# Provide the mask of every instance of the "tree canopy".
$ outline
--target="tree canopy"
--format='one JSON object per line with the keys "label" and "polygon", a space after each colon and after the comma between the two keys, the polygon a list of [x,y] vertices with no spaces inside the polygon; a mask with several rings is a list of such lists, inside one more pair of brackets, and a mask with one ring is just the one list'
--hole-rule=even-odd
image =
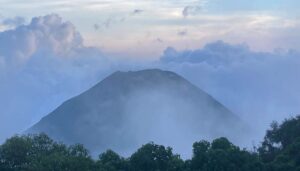
{"label": "tree canopy", "polygon": [[262,161],[266,164],[268,170],[283,170],[287,171],[292,170],[300,170],[300,116],[293,118],[287,119],[280,125],[276,122],[271,123],[271,129],[267,131],[261,146],[258,150]]}
{"label": "tree canopy", "polygon": [[81,144],[69,145],[56,142],[44,134],[14,136],[8,139],[0,147],[0,170],[3,171],[283,171],[300,171],[300,115],[298,117],[287,119],[281,124],[273,122],[270,129],[266,131],[264,139],[257,151],[250,152],[245,149],[241,149],[233,144],[225,137],[218,138],[210,142],[203,140],[193,143],[193,154],[191,159],[185,160],[181,159],[178,154],[174,154],[172,148],[156,144],[152,142],[144,145],[135,152],[129,158],[124,158],[112,150],[108,150],[100,155],[97,159],[93,159],[90,155],[88,150]]}

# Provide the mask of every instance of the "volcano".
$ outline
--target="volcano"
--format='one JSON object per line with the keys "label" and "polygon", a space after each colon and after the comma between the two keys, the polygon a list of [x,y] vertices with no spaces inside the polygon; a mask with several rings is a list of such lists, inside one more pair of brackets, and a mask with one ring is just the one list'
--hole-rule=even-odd
{"label": "volcano", "polygon": [[190,148],[193,142],[203,139],[211,139],[225,136],[234,142],[239,141],[248,129],[237,116],[211,96],[182,77],[173,72],[156,69],[150,69],[148,70],[121,72],[119,71],[112,74],[88,90],[77,96],[70,99],[65,102],[52,112],[44,117],[27,131],[29,133],[35,133],[44,132],[56,140],[71,144],[76,143],[84,144],[89,150],[98,154],[108,149],[112,149],[124,155],[130,154],[142,144],[152,141],[157,143],[174,147],[174,150],[183,154]]}

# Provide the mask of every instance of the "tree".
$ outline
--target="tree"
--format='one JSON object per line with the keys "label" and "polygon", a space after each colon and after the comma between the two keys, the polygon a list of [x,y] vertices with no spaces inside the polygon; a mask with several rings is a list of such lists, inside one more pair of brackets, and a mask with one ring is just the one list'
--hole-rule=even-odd
{"label": "tree", "polygon": [[99,154],[99,159],[97,162],[97,169],[101,171],[124,171],[129,170],[128,161],[118,155],[118,154],[111,150],[108,150],[100,155]]}
{"label": "tree", "polygon": [[191,168],[192,170],[203,169],[207,167],[208,157],[208,151],[210,148],[210,143],[207,141],[198,141],[200,142],[195,142],[193,145],[193,157],[191,161]]}
{"label": "tree", "polygon": [[262,170],[262,165],[258,162],[258,158],[255,153],[251,153],[245,150],[241,150],[236,146],[235,146],[227,139],[223,137],[214,140],[211,144],[207,141],[203,141],[197,142],[193,144],[193,156],[191,162],[191,170],[214,171],[214,170],[219,171],[247,171]]}
{"label": "tree", "polygon": [[0,159],[2,167],[4,167],[6,171],[7,170],[24,170],[29,167],[28,166],[30,162],[31,162],[29,157],[32,147],[32,142],[30,138],[25,136],[14,136],[6,141],[0,148]]}
{"label": "tree", "polygon": [[15,136],[7,140],[0,148],[0,165],[4,170],[11,171],[42,171],[50,171],[57,170],[72,171],[91,170],[93,166],[93,161],[89,155],[86,149],[81,145],[76,145],[68,147],[63,144],[56,143],[45,134],[39,134],[37,135]]}
{"label": "tree", "polygon": [[80,144],[75,144],[77,145],[73,145],[68,148],[68,159],[66,163],[68,164],[68,167],[70,171],[86,171],[93,170],[94,166],[94,162],[91,158],[88,151],[84,146]]}
{"label": "tree", "polygon": [[0,145],[0,171],[85,171],[200,171],[283,171],[300,171],[300,116],[288,119],[281,124],[274,122],[271,125],[271,129],[267,131],[261,146],[258,148],[258,152],[250,152],[245,149],[241,149],[233,144],[225,137],[218,138],[210,142],[202,140],[193,144],[193,155],[191,160],[183,161],[180,156],[173,153],[171,148],[151,143],[144,145],[140,148],[127,159],[123,158],[113,151],[109,150],[99,155],[99,159],[96,161],[92,159],[88,151],[83,145],[77,144],[69,146],[64,144],[55,142],[45,134],[14,136],[6,140],[4,144]]}
{"label": "tree", "polygon": [[280,125],[276,122],[271,123],[271,129],[267,131],[263,141],[262,146],[258,149],[260,157],[267,166],[267,170],[295,170],[300,169],[300,116],[298,116],[293,118],[287,119]]}
{"label": "tree", "polygon": [[169,147],[165,148],[165,147],[161,145],[157,145],[153,143],[149,143],[145,145],[144,145],[133,154],[130,158],[130,169],[134,171],[171,171],[180,170],[183,166],[183,162],[178,155],[174,155],[171,148]]}

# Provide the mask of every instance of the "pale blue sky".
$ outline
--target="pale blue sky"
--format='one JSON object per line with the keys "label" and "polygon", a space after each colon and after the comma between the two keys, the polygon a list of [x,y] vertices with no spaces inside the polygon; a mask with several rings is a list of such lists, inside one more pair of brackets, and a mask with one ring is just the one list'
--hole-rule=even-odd
{"label": "pale blue sky", "polygon": [[[139,56],[157,58],[167,46],[173,46],[180,49],[191,48],[195,48],[203,45],[208,42],[220,39],[234,43],[247,42],[249,46],[255,50],[264,50],[271,51],[275,48],[299,48],[294,39],[298,39],[300,33],[294,31],[299,28],[299,12],[300,2],[296,0],[184,0],[86,0],[54,0],[50,1],[42,0],[29,0],[25,1],[17,0],[0,0],[0,13],[3,18],[19,16],[24,17],[28,23],[32,17],[55,13],[59,14],[63,19],[72,22],[83,36],[86,45],[100,47],[107,53],[116,54],[122,53],[125,56],[135,57]],[[183,17],[183,10],[188,6],[188,17]],[[186,34],[179,36],[179,32],[185,32]],[[134,10],[140,10],[139,13],[134,14]]]}

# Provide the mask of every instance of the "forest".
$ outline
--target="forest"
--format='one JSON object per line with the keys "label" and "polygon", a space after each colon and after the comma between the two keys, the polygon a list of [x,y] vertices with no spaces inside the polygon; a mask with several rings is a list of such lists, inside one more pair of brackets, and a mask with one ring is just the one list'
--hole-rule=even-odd
{"label": "forest", "polygon": [[150,142],[137,149],[130,157],[126,158],[109,149],[105,152],[99,155],[98,158],[93,158],[85,147],[79,144],[71,145],[56,142],[45,134],[19,135],[14,136],[6,140],[0,147],[0,170],[3,171],[283,171],[300,171],[300,116],[285,119],[282,123],[273,122],[270,127],[266,132],[265,136],[260,145],[252,150],[243,149],[233,144],[225,137],[218,138],[210,142],[203,140],[193,143],[193,152],[191,159],[183,160],[178,154],[174,154],[171,147],[167,147]]}

